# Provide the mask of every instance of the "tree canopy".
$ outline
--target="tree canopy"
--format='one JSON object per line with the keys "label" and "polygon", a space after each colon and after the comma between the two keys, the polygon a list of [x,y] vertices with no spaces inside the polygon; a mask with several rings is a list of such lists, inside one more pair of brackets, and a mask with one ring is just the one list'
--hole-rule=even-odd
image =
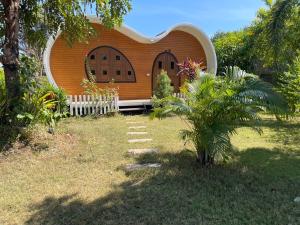
{"label": "tree canopy", "polygon": [[111,28],[122,23],[124,15],[130,11],[131,7],[130,0],[0,0],[0,13],[1,17],[0,24],[0,47],[1,45],[0,62],[3,64],[8,98],[13,99],[20,99],[20,80],[18,72],[19,62],[19,52],[20,46],[25,43],[36,48],[43,48],[49,36],[55,36],[59,29],[63,32],[63,36],[70,45],[76,41],[86,41],[96,33],[85,15],[88,13],[93,14],[99,18],[105,26]]}
{"label": "tree canopy", "polygon": [[275,1],[269,0],[264,0],[267,7],[259,9],[259,10],[255,19],[249,26],[239,31],[224,33],[218,33],[214,36],[213,41],[216,48],[220,70],[223,71],[226,66],[232,66],[234,64],[249,72],[261,75],[267,74],[271,74],[276,77],[280,74],[289,69],[289,65],[294,61],[297,56],[297,52],[300,48],[300,0],[279,0]]}

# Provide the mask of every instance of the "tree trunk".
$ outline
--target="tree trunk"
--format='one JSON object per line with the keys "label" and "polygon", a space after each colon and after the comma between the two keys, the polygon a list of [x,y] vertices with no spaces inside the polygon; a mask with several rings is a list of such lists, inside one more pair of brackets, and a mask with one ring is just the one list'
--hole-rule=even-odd
{"label": "tree trunk", "polygon": [[201,164],[202,167],[212,165],[214,164],[214,158],[206,153],[208,152],[206,151],[198,151],[197,154],[197,162]]}
{"label": "tree trunk", "polygon": [[4,8],[5,32],[5,37],[3,49],[3,56],[1,57],[1,61],[3,65],[4,69],[6,88],[7,92],[7,96],[9,100],[18,100],[20,97],[20,79],[18,74],[19,64],[19,43],[18,39],[19,29],[19,8],[20,0],[1,0]]}

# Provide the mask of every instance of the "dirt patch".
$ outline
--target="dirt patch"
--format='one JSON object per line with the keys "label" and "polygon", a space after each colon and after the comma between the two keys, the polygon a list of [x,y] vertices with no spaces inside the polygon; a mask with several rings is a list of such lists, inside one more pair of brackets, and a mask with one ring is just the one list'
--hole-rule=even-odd
{"label": "dirt patch", "polygon": [[55,133],[54,135],[50,134],[42,129],[37,128],[29,131],[23,134],[12,143],[3,150],[5,151],[0,152],[0,161],[8,158],[13,155],[25,154],[29,155],[39,153],[46,152],[49,154],[44,154],[43,157],[47,158],[55,156],[55,152],[64,153],[69,152],[73,149],[77,142],[77,138],[73,135],[68,133],[60,132]]}

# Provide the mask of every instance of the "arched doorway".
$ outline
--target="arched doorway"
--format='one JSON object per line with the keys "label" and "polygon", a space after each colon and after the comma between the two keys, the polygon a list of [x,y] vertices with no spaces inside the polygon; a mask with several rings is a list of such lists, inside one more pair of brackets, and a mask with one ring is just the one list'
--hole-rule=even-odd
{"label": "arched doorway", "polygon": [[156,87],[157,82],[157,78],[161,71],[162,70],[163,70],[167,71],[168,75],[171,80],[171,84],[174,88],[174,92],[179,92],[181,82],[180,80],[180,76],[178,76],[179,69],[177,57],[176,59],[175,55],[168,51],[165,52],[161,53],[160,53],[156,58],[153,65],[152,76],[152,91],[154,91]]}

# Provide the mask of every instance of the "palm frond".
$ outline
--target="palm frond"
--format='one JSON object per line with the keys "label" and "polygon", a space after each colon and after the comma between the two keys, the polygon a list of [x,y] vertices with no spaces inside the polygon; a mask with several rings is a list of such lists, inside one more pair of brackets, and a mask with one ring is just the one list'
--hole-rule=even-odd
{"label": "palm frond", "polygon": [[286,22],[292,12],[293,8],[300,5],[300,1],[298,0],[277,0],[273,5],[271,11],[271,18],[268,25],[268,31],[271,42],[276,50],[276,49],[280,48],[280,44]]}

